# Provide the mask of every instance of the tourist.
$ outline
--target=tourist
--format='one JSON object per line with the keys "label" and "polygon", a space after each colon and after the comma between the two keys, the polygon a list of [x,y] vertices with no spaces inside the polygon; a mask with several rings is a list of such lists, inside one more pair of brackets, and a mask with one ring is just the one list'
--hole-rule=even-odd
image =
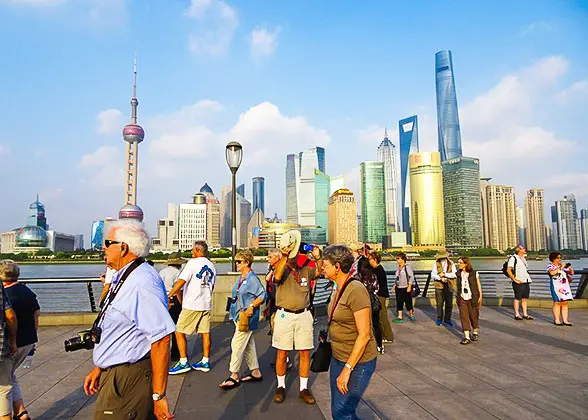
{"label": "tourist", "polygon": [[570,263],[566,264],[562,261],[562,257],[561,253],[554,251],[549,254],[550,263],[547,268],[550,279],[550,289],[553,301],[553,305],[552,309],[554,318],[554,324],[557,326],[574,326],[569,322],[568,315],[569,311],[567,302],[573,300],[573,297],[570,286],[574,272]]}
{"label": "tourist", "polygon": [[[23,340],[22,329],[19,336],[16,308],[13,308],[4,287],[4,282],[18,279],[19,273],[18,266],[11,259],[0,262],[0,304],[0,419],[10,420],[17,415],[24,420],[29,417],[24,406],[14,371],[26,356],[25,349],[18,349],[19,338]],[[36,341],[36,328],[34,329],[35,334],[34,341]],[[26,302],[22,301],[17,306]]]}
{"label": "tourist", "polygon": [[104,248],[107,265],[118,271],[112,283],[113,290],[108,294],[104,306],[95,323],[101,330],[99,343],[95,344],[93,355],[94,367],[84,380],[84,390],[87,395],[99,394],[94,409],[94,419],[173,419],[166,396],[169,360],[170,335],[176,329],[167,310],[167,300],[163,283],[157,271],[142,259],[149,254],[150,242],[148,233],[140,222],[127,219],[114,222],[106,237]]}
{"label": "tourist", "polygon": [[381,304],[378,296],[379,286],[378,280],[373,271],[369,261],[364,255],[360,255],[360,257],[355,259],[356,263],[356,267],[354,274],[363,284],[366,287],[371,303],[372,328],[374,329],[374,335],[377,345],[377,350],[379,354],[384,354],[385,350],[383,345],[382,328],[380,322],[380,318]]}
{"label": "tourist", "polygon": [[394,341],[393,333],[388,315],[387,302],[390,296],[388,285],[387,274],[381,263],[381,254],[377,251],[371,251],[368,258],[369,262],[378,281],[378,296],[381,306],[379,313],[379,321],[382,333],[382,343],[390,343]]}
{"label": "tourist", "polygon": [[371,326],[371,300],[366,289],[357,279],[351,269],[354,259],[350,251],[346,246],[328,246],[324,251],[324,272],[326,277],[336,282],[338,286],[336,294],[329,305],[328,312],[330,320],[329,329],[329,334],[331,338],[332,354],[331,363],[329,368],[331,397],[331,415],[333,419],[357,419],[356,409],[376,367],[377,349]]}
{"label": "tourist", "polygon": [[312,251],[312,256],[315,260],[316,264],[303,255],[299,255],[301,240],[301,232],[296,230],[290,230],[281,236],[279,246],[282,256],[275,270],[274,282],[276,286],[276,303],[277,309],[272,340],[272,346],[277,349],[276,367],[277,387],[274,397],[274,402],[281,403],[285,400],[285,385],[288,351],[297,350],[299,354],[299,364],[300,386],[299,398],[308,404],[317,403],[308,387],[308,381],[310,370],[310,350],[314,348],[313,319],[310,309],[311,281],[318,277],[322,268],[322,261],[319,248],[315,246]]}
{"label": "tourist", "polygon": [[[175,335],[177,340],[180,357],[179,361],[169,369],[169,373],[173,375],[188,372],[192,369],[204,372],[209,372],[211,368],[210,361],[210,351],[211,343],[210,332],[212,301],[212,295],[216,279],[216,270],[214,264],[206,257],[208,249],[207,243],[203,241],[196,241],[191,249],[193,258],[188,261],[172,289],[168,294],[168,298],[174,297],[183,287],[182,304],[182,309],[177,322]],[[186,335],[191,335],[196,333],[202,335],[203,356],[199,363],[192,365],[188,362]]]}
{"label": "tourist", "polygon": [[270,336],[273,332],[275,314],[277,310],[275,302],[275,288],[274,279],[275,269],[281,258],[281,252],[277,248],[273,248],[268,251],[267,259],[268,263],[268,271],[266,275],[266,305],[264,311],[264,317],[269,319],[270,329]]}
{"label": "tourist", "polygon": [[458,260],[457,266],[459,270],[456,282],[456,299],[458,306],[464,337],[460,344],[465,345],[470,344],[471,341],[478,341],[479,337],[479,310],[482,304],[482,289],[478,272],[474,271],[468,257],[464,256]]}
{"label": "tourist", "polygon": [[[239,251],[235,257],[237,269],[241,274],[233,287],[231,296],[232,300],[229,313],[229,318],[235,325],[235,331],[231,343],[231,356],[229,368],[230,376],[218,386],[226,391],[239,386],[241,382],[261,382],[263,378],[259,365],[253,332],[258,328],[260,310],[259,308],[265,301],[265,291],[261,282],[251,267],[253,260],[253,255],[250,250]],[[239,375],[244,358],[248,366],[249,372],[245,377],[239,379]],[[240,320],[243,312],[247,318],[247,328],[241,328]]]}
{"label": "tourist", "polygon": [[[514,316],[515,320],[533,320],[534,318],[528,314],[527,307],[527,300],[530,295],[530,285],[532,282],[531,278],[528,272],[528,266],[525,258],[526,254],[526,249],[522,245],[518,245],[515,250],[515,254],[509,257],[508,261],[507,272],[512,281],[512,286],[514,293]],[[523,314],[521,317],[520,310],[521,306]]]}
{"label": "tourist", "polygon": [[[181,252],[170,254],[166,263],[166,267],[162,269],[159,273],[165,285],[166,293],[169,295],[179,276],[182,265],[187,261],[181,257]],[[169,299],[169,313],[174,323],[177,323],[182,308],[181,303],[182,292],[181,290]],[[175,333],[172,337],[171,355],[170,356],[172,361],[178,361],[180,356]]]}
{"label": "tourist", "polygon": [[109,290],[112,283],[113,278],[117,271],[112,269],[107,266],[106,269],[105,273],[100,276],[100,279],[103,284],[103,289],[101,293],[101,295],[99,299],[99,306],[102,306],[104,299],[106,296]]}
{"label": "tourist", "polygon": [[453,303],[453,292],[455,288],[456,270],[455,264],[449,259],[448,251],[442,250],[435,255],[436,262],[433,265],[431,277],[434,281],[435,294],[437,313],[436,325],[440,326],[443,322],[447,326],[452,327],[453,324],[451,320]]}
{"label": "tourist", "polygon": [[395,282],[392,288],[393,293],[395,293],[396,299],[397,318],[392,322],[403,322],[403,310],[405,306],[410,320],[415,321],[412,293],[413,284],[416,282],[414,272],[411,266],[407,264],[407,257],[405,253],[401,252],[396,255],[396,259],[398,266]]}

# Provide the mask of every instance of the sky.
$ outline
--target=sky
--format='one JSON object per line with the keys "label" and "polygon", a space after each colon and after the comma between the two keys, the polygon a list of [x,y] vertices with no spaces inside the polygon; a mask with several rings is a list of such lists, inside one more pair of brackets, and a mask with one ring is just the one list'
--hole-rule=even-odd
{"label": "sky", "polygon": [[0,139],[0,183],[5,197],[0,208],[0,232],[25,225],[29,205],[39,193],[51,228],[65,233],[83,233],[88,244],[92,221],[115,215],[124,203],[124,146],[121,129],[129,121],[134,53],[138,61],[138,119],[147,134],[139,147],[138,203],[144,211],[147,228],[155,235],[157,219],[166,216],[168,202],[187,203],[206,181],[217,195],[231,180],[224,156],[225,145],[234,139],[243,145],[244,157],[236,178],[246,185],[246,197],[251,198],[253,176],[266,177],[266,216],[285,216],[285,156],[317,145],[326,147],[326,171],[331,176],[345,174],[348,187],[358,195],[359,163],[374,159],[386,126],[392,142],[398,143],[398,120],[418,114],[420,151],[437,151],[434,54],[447,48],[452,51],[464,155],[480,158],[481,174],[499,184],[514,186],[518,205],[522,206],[528,188],[545,188],[546,208],[568,193],[576,194],[579,209],[588,207],[588,54],[588,1],[533,0],[478,2],[456,0],[343,2],[335,0],[148,0],[0,0]]}

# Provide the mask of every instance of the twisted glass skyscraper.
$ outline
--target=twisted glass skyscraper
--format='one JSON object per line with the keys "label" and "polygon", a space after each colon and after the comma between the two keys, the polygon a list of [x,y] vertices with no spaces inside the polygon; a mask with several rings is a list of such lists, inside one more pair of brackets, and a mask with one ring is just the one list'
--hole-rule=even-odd
{"label": "twisted glass skyscraper", "polygon": [[445,50],[436,53],[435,58],[436,92],[438,129],[438,146],[442,162],[451,159],[462,156],[461,136],[460,129],[457,103],[451,51]]}

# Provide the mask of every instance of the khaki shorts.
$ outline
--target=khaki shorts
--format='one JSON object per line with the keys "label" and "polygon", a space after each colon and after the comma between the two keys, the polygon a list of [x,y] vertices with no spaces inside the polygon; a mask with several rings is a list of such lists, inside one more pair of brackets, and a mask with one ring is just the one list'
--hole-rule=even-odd
{"label": "khaki shorts", "polygon": [[313,333],[313,318],[311,312],[307,310],[299,314],[289,313],[280,308],[275,315],[274,326],[272,340],[272,346],[280,350],[308,350],[314,348]]}
{"label": "khaki shorts", "polygon": [[176,329],[178,332],[190,335],[197,333],[201,334],[210,332],[211,315],[209,311],[198,311],[186,309],[182,309],[177,322]]}

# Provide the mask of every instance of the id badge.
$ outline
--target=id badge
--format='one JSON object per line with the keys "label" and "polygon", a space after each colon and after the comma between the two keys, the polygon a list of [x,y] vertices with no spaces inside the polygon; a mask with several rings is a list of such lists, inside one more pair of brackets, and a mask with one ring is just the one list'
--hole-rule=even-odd
{"label": "id badge", "polygon": [[302,278],[300,282],[300,286],[303,287],[307,287],[308,285],[308,280],[306,278]]}

